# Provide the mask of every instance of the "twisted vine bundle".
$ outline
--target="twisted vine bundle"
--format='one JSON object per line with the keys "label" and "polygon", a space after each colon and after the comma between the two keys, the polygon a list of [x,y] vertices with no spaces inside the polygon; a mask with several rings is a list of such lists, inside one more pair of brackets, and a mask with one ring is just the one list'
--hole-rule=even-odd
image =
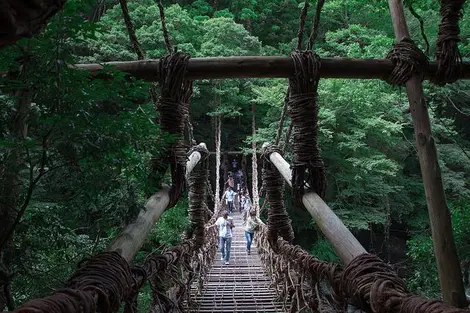
{"label": "twisted vine bundle", "polygon": [[320,60],[318,56],[311,51],[294,51],[291,55],[294,65],[295,72],[293,77],[289,79],[289,85],[290,95],[288,105],[289,114],[291,118],[293,126],[293,139],[292,181],[294,196],[297,205],[302,205],[301,200],[305,187],[311,189],[323,197],[326,190],[326,176],[323,161],[320,156],[319,150],[317,146],[318,130],[318,114],[317,93],[319,78]]}
{"label": "twisted vine bundle", "polygon": [[159,181],[158,176],[163,174],[169,163],[171,168],[172,186],[170,193],[170,203],[168,207],[174,206],[178,200],[184,188],[185,182],[186,155],[187,147],[183,141],[185,125],[189,112],[189,107],[188,103],[192,93],[192,81],[186,79],[187,67],[190,56],[180,52],[168,55],[159,61],[159,82],[161,86],[161,94],[157,104],[157,108],[160,114],[160,122],[162,131],[174,136],[174,142],[163,151],[163,160],[158,157],[152,158],[152,167],[150,179],[156,184]]}

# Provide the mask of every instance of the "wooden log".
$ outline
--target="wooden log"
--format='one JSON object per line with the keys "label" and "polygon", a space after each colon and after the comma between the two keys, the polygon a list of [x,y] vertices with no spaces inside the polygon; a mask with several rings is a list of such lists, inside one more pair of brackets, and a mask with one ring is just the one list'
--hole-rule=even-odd
{"label": "wooden log", "polygon": [[[116,251],[125,259],[129,262],[132,261],[136,254],[140,249],[151,229],[166,209],[170,201],[169,194],[170,188],[165,185],[162,189],[150,197],[144,205],[145,209],[141,210],[137,218],[124,229],[113,241],[108,248],[107,251]],[[201,154],[196,151],[191,154],[187,163],[187,168],[186,175],[189,175],[201,158]],[[205,147],[205,144],[201,143],[200,145]]]}
{"label": "wooden log", "polygon": [[[314,192],[309,192],[303,195],[302,201],[304,205],[330,243],[332,244],[341,260],[346,264],[347,264],[356,257],[367,252],[359,242],[327,204]],[[289,165],[279,153],[274,152],[269,155],[270,162],[277,168],[288,184],[292,187],[292,173]]]}
{"label": "wooden log", "polygon": [[[292,77],[294,70],[293,64],[290,57],[276,56],[247,56],[245,57],[236,56],[228,57],[191,58],[188,67],[188,78],[193,79],[249,78],[269,78]],[[340,58],[323,58],[320,72],[320,76],[324,78],[348,78],[371,79],[383,79],[387,77],[394,67],[391,61],[386,59],[362,59]],[[90,72],[92,76],[98,75],[100,70],[102,70],[104,65],[116,67],[119,71],[126,72],[135,77],[149,81],[155,81],[158,76],[159,64],[159,60],[143,60],[139,61],[107,62],[100,64],[77,64],[73,66],[76,68],[86,70]],[[470,79],[470,62],[464,62],[462,69],[461,79]],[[430,62],[430,65],[425,74],[426,78],[432,77],[437,70],[437,62]]]}
{"label": "wooden log", "polygon": [[[250,155],[253,153],[249,152],[246,152],[246,153],[242,151],[225,151],[220,153],[223,155]],[[213,151],[208,153],[211,155],[216,155],[217,152]],[[257,151],[257,154],[261,154],[263,152],[261,151]]]}
{"label": "wooden log", "polygon": [[[414,75],[406,82],[406,89],[409,101],[411,117],[413,122],[418,154],[426,197],[431,226],[435,257],[437,261],[440,285],[444,301],[452,305],[463,308],[467,304],[461,274],[460,266],[453,237],[450,213],[447,204],[434,140],[432,134],[430,121],[424,97],[420,76]],[[402,0],[388,0],[395,34],[397,41],[410,37],[407,27]]]}
{"label": "wooden log", "polygon": [[[196,165],[198,164],[202,157],[201,153],[197,151],[193,152],[195,153],[191,153],[187,162],[186,169],[186,177],[188,177]],[[198,146],[201,148],[208,150],[207,149],[206,144],[204,143],[200,143]]]}

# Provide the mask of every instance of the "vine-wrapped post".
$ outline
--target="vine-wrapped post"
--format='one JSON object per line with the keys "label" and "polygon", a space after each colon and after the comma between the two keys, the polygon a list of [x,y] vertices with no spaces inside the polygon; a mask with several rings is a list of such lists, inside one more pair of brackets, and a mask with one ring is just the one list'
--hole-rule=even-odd
{"label": "vine-wrapped post", "polygon": [[198,249],[204,242],[204,235],[205,211],[206,183],[208,176],[208,163],[207,159],[209,154],[205,143],[192,148],[190,151],[194,152],[198,150],[199,154],[193,154],[203,159],[198,164],[198,166],[195,165],[191,168],[187,165],[187,171],[192,170],[191,174],[187,174],[186,176],[188,180],[189,192],[188,199],[189,197],[189,206],[188,211],[190,227],[187,233],[187,239],[191,239],[194,238],[195,242],[194,249]]}
{"label": "vine-wrapped post", "polygon": [[[169,205],[170,201],[170,188],[166,186],[149,198],[145,204],[145,209],[141,210],[136,219],[124,229],[120,235],[116,237],[107,250],[110,251],[116,251],[129,262],[135,257],[135,255],[139,250],[151,229]],[[189,175],[202,157],[199,151],[196,150],[191,153],[187,162],[187,170],[186,175]],[[205,148],[205,144],[201,143],[200,146]]]}
{"label": "vine-wrapped post", "polygon": [[[450,213],[447,204],[434,140],[432,134],[430,121],[424,97],[420,74],[412,74],[406,82],[406,87],[414,129],[418,154],[426,197],[431,226],[435,257],[436,257],[439,275],[439,279],[444,301],[458,307],[463,307],[467,305],[461,274],[460,266],[453,237]],[[403,9],[402,0],[389,0],[389,5],[396,38],[400,42],[405,38],[410,38]]]}
{"label": "vine-wrapped post", "polygon": [[[314,192],[310,191],[305,193],[302,197],[302,203],[311,215],[322,232],[335,249],[342,261],[347,264],[356,257],[366,252],[366,251],[359,242],[327,204]],[[284,178],[291,188],[292,186],[292,171],[289,165],[279,153],[276,152],[272,152],[266,155]]]}

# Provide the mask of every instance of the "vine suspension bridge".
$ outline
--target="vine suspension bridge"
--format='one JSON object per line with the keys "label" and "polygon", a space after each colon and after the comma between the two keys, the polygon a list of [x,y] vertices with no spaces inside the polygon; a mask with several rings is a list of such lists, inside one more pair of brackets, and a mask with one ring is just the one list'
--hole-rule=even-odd
{"label": "vine suspension bridge", "polygon": [[[116,312],[122,309],[127,313],[136,312],[140,289],[149,282],[152,292],[151,312],[342,312],[360,309],[367,312],[442,313],[467,312],[459,265],[452,234],[430,121],[423,95],[422,78],[437,84],[443,84],[470,78],[470,64],[461,61],[453,29],[450,35],[446,33],[448,25],[458,29],[459,1],[441,1],[442,22],[438,40],[438,59],[431,63],[410,39],[401,0],[388,0],[397,42],[384,60],[322,59],[312,51],[323,1],[319,1],[313,29],[306,51],[301,46],[306,9],[302,11],[297,50],[288,57],[247,57],[190,59],[189,55],[174,51],[169,43],[167,31],[163,28],[168,55],[158,61],[144,59],[128,18],[126,24],[140,60],[133,62],[111,62],[117,69],[139,78],[158,82],[161,88],[157,105],[160,116],[161,129],[177,138],[165,151],[165,157],[152,159],[150,179],[157,192],[150,196],[135,220],[127,226],[105,251],[81,263],[62,288],[43,298],[30,300],[14,311],[20,313],[67,313]],[[389,265],[367,251],[323,200],[326,186],[326,175],[317,145],[318,121],[317,89],[320,77],[383,79],[392,84],[406,86],[430,217],[443,301],[426,299],[409,293],[404,282]],[[292,165],[284,159],[282,150],[278,147],[281,130],[276,137],[275,144],[264,144],[261,153],[263,186],[266,193],[268,221],[256,232],[253,254],[246,254],[243,238],[243,221],[240,213],[234,213],[235,228],[231,264],[222,264],[218,257],[218,231],[211,227],[225,206],[220,199],[220,119],[217,119],[216,150],[216,190],[214,196],[209,185],[209,153],[204,142],[196,145],[191,137],[186,143],[183,138],[186,128],[191,129],[189,119],[192,79],[211,78],[244,78],[249,77],[285,77],[290,80],[281,125],[287,113],[292,121],[286,137],[292,132]],[[177,203],[187,186],[189,197],[189,215],[190,227],[182,243],[163,252],[149,254],[141,265],[131,264],[152,228],[163,213]],[[295,206],[308,211],[323,234],[333,246],[344,265],[319,260],[298,246],[293,245],[294,234],[283,200],[284,184],[292,188]],[[11,37],[1,39],[0,45],[17,40],[19,30],[25,28],[32,34],[40,27],[35,18],[28,15],[29,24],[14,15],[6,21]],[[253,143],[252,164],[253,208],[259,217],[261,209],[258,204],[258,159],[256,143]],[[89,71],[93,78],[108,76],[102,64],[78,64],[71,67]],[[48,17],[62,6],[64,1],[54,1],[54,7],[36,6],[46,11],[41,15]],[[160,179],[170,167],[172,186],[162,186]],[[207,208],[206,199],[211,195],[215,198],[214,211]],[[123,14],[127,11],[126,2],[121,0]],[[188,150],[188,142],[194,145]]]}

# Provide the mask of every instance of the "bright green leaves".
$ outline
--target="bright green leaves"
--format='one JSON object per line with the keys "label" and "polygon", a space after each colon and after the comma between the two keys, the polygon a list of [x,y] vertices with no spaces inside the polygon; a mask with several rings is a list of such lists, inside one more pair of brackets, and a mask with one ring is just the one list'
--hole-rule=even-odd
{"label": "bright green leaves", "polygon": [[393,43],[393,37],[389,37],[379,31],[373,29],[369,29],[359,25],[350,25],[349,27],[332,32],[327,32],[325,40],[325,45],[321,47],[325,50],[327,56],[335,57],[378,58],[383,58],[391,48]]}
{"label": "bright green leaves", "polygon": [[222,56],[245,55],[254,55],[258,54],[261,48],[261,44],[258,38],[251,36],[243,26],[235,23],[232,19],[226,18],[214,18],[204,22],[203,27],[205,31],[202,41],[201,49],[199,55],[202,56]]}
{"label": "bright green leaves", "polygon": [[[412,273],[406,281],[409,289],[428,297],[436,298],[440,297],[440,293],[437,269],[436,261],[433,252],[433,244],[431,235],[427,228],[419,232],[415,232],[414,237],[407,242],[408,248],[407,256],[412,260],[411,267]],[[462,200],[449,203],[451,213],[454,238],[463,270],[467,268],[470,260],[470,254],[468,248],[470,244],[470,238],[468,230],[470,229],[470,207],[467,200]]]}

